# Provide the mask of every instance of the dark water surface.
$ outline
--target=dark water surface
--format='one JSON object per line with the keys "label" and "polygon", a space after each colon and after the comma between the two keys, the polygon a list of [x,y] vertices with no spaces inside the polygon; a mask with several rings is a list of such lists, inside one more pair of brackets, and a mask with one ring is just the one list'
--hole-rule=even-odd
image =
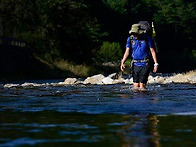
{"label": "dark water surface", "polygon": [[1,85],[0,88],[0,146],[4,147],[9,146],[85,146],[112,146],[133,147],[139,146],[143,147],[164,146],[196,146],[196,86],[192,84],[185,84],[149,85],[146,92],[133,92],[130,85],[119,84],[117,85],[86,85],[64,86],[53,86],[49,85],[37,86],[19,86],[10,88],[6,88]]}

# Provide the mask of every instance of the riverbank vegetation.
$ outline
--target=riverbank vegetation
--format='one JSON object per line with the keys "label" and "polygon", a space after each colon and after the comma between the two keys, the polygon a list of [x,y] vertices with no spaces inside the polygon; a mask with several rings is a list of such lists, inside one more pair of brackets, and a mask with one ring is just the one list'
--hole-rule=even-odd
{"label": "riverbank vegetation", "polygon": [[[159,72],[182,72],[194,69],[196,68],[195,41],[196,43],[196,2],[193,0],[174,0],[170,1],[166,0],[125,0],[121,1],[117,0],[82,0],[80,1],[74,0],[1,0],[0,5],[0,36],[4,36],[21,39],[26,43],[26,47],[34,57],[36,59],[43,64],[48,67],[45,73],[46,75],[50,68],[52,77],[61,77],[73,75],[82,77],[95,74],[98,72],[107,72],[119,70],[119,67],[112,68],[112,66],[102,66],[104,62],[108,62],[112,61],[118,63],[122,57],[125,47],[126,40],[129,35],[128,33],[132,24],[137,23],[141,20],[147,20],[155,24],[158,58],[160,66]],[[5,48],[2,41],[1,42],[1,48]],[[45,72],[36,71],[41,75]]]}

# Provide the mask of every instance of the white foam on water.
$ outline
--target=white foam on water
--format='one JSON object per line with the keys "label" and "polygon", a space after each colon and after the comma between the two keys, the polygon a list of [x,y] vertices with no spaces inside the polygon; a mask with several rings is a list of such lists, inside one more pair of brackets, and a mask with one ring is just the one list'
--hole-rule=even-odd
{"label": "white foam on water", "polygon": [[185,116],[192,115],[196,115],[196,111],[192,111],[194,112],[184,112],[174,113],[171,115],[181,115]]}
{"label": "white foam on water", "polygon": [[170,115],[183,116],[196,116],[196,111],[192,111],[190,112],[179,112],[175,113],[163,114],[157,115],[160,116],[166,116]]}

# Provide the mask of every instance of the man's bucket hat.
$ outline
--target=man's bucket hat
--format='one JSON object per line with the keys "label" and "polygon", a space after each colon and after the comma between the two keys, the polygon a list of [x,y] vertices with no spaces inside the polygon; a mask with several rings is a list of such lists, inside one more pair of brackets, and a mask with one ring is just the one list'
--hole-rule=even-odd
{"label": "man's bucket hat", "polygon": [[129,30],[129,34],[138,33],[136,34],[141,34],[145,32],[145,30],[143,28],[142,30],[140,24],[133,24],[130,31]]}

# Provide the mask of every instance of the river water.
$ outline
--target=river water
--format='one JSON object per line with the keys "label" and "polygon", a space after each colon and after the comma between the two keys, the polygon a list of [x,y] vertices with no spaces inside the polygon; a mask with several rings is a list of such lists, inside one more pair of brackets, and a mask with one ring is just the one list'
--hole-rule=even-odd
{"label": "river water", "polygon": [[196,146],[196,88],[195,84],[152,84],[148,85],[148,90],[144,92],[134,92],[131,85],[127,84],[105,85],[66,85],[56,86],[48,84],[44,84],[41,86],[19,86],[5,87],[1,83],[0,88],[0,146],[4,147],[19,146],[76,146],[93,147],[91,146],[132,147],[185,146]]}

